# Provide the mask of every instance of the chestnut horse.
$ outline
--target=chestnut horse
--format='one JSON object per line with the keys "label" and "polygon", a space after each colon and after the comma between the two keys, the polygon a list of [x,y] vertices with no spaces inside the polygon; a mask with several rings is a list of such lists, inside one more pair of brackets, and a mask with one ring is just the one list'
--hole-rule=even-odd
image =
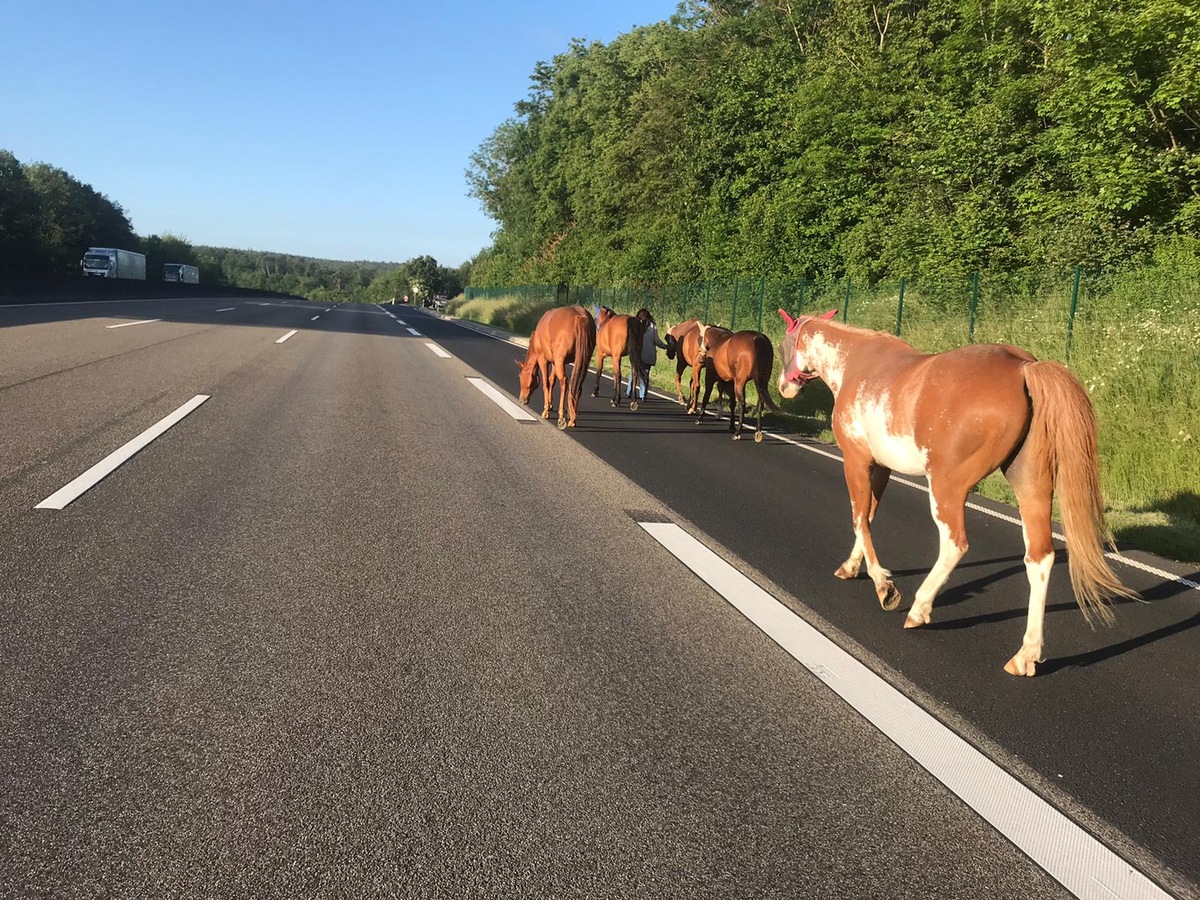
{"label": "chestnut horse", "polygon": [[[641,350],[645,324],[634,316],[618,314],[608,307],[601,307],[597,322],[598,330],[595,344],[597,377],[592,397],[599,396],[600,382],[605,359],[611,356],[613,360],[614,384],[612,406],[620,407],[622,377],[621,372],[621,357],[628,355],[635,376],[634,384],[646,376],[641,361]],[[637,400],[631,397],[630,409],[637,410]]]}
{"label": "chestnut horse", "polygon": [[745,416],[745,390],[747,383],[753,382],[757,395],[757,426],[754,442],[762,442],[761,422],[764,404],[779,415],[781,411],[770,396],[769,387],[774,360],[774,351],[769,338],[763,333],[750,330],[733,333],[715,326],[699,325],[699,343],[697,364],[706,370],[705,397],[698,411],[697,423],[702,422],[705,409],[710,397],[714,377],[721,382],[731,383],[733,395],[730,404],[730,429],[734,440],[740,440]]}
{"label": "chestnut horse", "polygon": [[[544,313],[531,336],[524,362],[516,363],[520,368],[520,402],[528,405],[532,392],[539,384],[543,384],[544,402],[542,417],[549,418],[555,379],[560,384],[558,418],[558,428],[575,427],[579,402],[586,378],[587,369],[596,341],[596,329],[592,314],[581,306],[553,308]],[[569,384],[565,366],[574,362]]]}
{"label": "chestnut horse", "polygon": [[907,629],[929,624],[935,596],[968,548],[963,514],[967,496],[978,481],[1000,468],[1017,496],[1025,544],[1025,567],[1030,588],[1027,623],[1022,646],[1004,667],[1009,674],[1033,676],[1043,651],[1043,624],[1049,577],[1054,560],[1051,519],[1052,497],[1057,492],[1067,544],[1072,585],[1081,611],[1111,621],[1108,598],[1138,596],[1119,582],[1105,558],[1105,543],[1112,544],[1099,485],[1096,417],[1086,391],[1064,365],[1036,359],[1023,349],[1007,345],[972,345],[937,354],[921,353],[897,337],[833,322],[836,309],[819,318],[794,318],[781,309],[788,331],[780,346],[784,366],[777,383],[783,397],[793,398],[810,379],[822,377],[834,396],[832,427],[843,454],[855,539],[850,556],[834,574],[841,579],[854,579],[864,558],[882,608],[897,609],[902,597],[877,559],[869,528],[892,471],[928,477],[933,517],[941,537],[938,560],[918,590],[904,623]]}
{"label": "chestnut horse", "polygon": [[694,413],[699,389],[699,375],[700,371],[697,361],[699,345],[699,320],[692,318],[669,328],[665,338],[667,359],[675,360],[675,382],[677,393],[677,402],[683,406],[684,402],[681,377],[685,369],[692,368],[689,397],[687,405],[687,413]]}

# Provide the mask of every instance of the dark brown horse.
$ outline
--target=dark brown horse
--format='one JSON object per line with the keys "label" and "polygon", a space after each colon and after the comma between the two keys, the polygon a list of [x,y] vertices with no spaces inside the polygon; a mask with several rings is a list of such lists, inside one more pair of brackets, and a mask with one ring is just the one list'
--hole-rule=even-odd
{"label": "dark brown horse", "polygon": [[[597,377],[592,397],[599,396],[600,382],[605,359],[611,356],[613,360],[614,382],[612,405],[618,408],[621,404],[621,357],[628,356],[635,376],[634,385],[645,376],[641,360],[641,348],[646,324],[634,316],[618,314],[608,307],[601,307],[597,323],[598,328],[595,347]],[[631,397],[630,409],[637,410],[637,401]]]}
{"label": "dark brown horse", "polygon": [[1064,365],[1036,359],[1023,349],[1007,345],[972,345],[933,355],[920,352],[897,337],[831,322],[835,310],[820,318],[794,318],[781,309],[788,331],[780,347],[783,367],[777,384],[783,397],[793,398],[810,379],[821,377],[834,395],[832,427],[843,454],[855,536],[854,550],[834,574],[843,579],[855,578],[864,559],[882,608],[897,609],[902,597],[877,558],[869,528],[892,471],[928,477],[933,517],[941,537],[938,560],[918,590],[905,622],[906,629],[929,624],[934,598],[968,548],[963,507],[975,483],[1000,468],[1016,493],[1025,541],[1025,567],[1030,588],[1027,625],[1022,646],[1004,667],[1009,674],[1032,676],[1042,658],[1044,616],[1049,576],[1055,559],[1051,526],[1052,497],[1057,492],[1067,544],[1072,585],[1082,612],[1111,620],[1107,598],[1137,596],[1119,582],[1104,556],[1104,545],[1110,542],[1099,483],[1096,418],[1086,391]]}
{"label": "dark brown horse", "polygon": [[[713,326],[699,325],[698,365],[710,369],[717,380],[733,384],[730,408],[730,429],[735,440],[740,440],[745,416],[745,390],[747,383],[753,382],[757,395],[757,422],[754,441],[762,442],[761,422],[764,404],[779,415],[781,411],[770,396],[769,389],[774,359],[774,351],[769,338],[757,331],[741,331],[734,333]],[[697,423],[702,423],[705,409],[711,395],[712,381],[706,377],[705,396],[699,409]]]}
{"label": "dark brown horse", "polygon": [[[592,314],[579,305],[552,309],[543,314],[531,338],[524,362],[517,363],[520,368],[520,401],[528,405],[532,392],[539,384],[543,384],[544,400],[542,418],[549,418],[555,379],[560,385],[558,416],[558,427],[575,427],[579,402],[586,378],[587,369],[596,341],[596,328]],[[566,366],[574,363],[568,385]]]}

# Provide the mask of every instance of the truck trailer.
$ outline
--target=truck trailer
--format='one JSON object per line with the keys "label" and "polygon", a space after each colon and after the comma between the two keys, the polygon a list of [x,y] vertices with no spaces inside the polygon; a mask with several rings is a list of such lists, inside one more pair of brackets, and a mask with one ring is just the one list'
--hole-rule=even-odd
{"label": "truck trailer", "polygon": [[163,267],[163,281],[195,284],[199,284],[199,270],[196,266],[174,263],[166,263]]}
{"label": "truck trailer", "polygon": [[144,254],[115,248],[88,248],[81,262],[83,274],[87,276],[146,280],[146,260]]}

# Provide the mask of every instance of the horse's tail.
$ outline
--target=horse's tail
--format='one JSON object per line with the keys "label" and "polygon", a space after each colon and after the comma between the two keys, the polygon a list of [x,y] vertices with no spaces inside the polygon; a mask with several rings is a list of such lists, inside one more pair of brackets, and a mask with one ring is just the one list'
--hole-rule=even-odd
{"label": "horse's tail", "polygon": [[596,330],[594,320],[590,314],[585,310],[583,315],[575,317],[574,326],[574,360],[569,389],[572,397],[579,398],[582,393],[595,347],[596,339]]}
{"label": "horse's tail", "polygon": [[1099,457],[1097,445],[1097,419],[1086,390],[1065,366],[1051,361],[1037,361],[1025,365],[1023,372],[1033,411],[1028,440],[1040,441],[1045,448],[1059,503],[1068,552],[1069,572],[1078,604],[1089,621],[1093,612],[1106,623],[1114,618],[1106,603],[1113,597],[1137,598],[1137,593],[1121,584],[1105,558],[1105,547],[1115,543],[1105,521],[1104,504],[1099,481]]}
{"label": "horse's tail", "polygon": [[770,394],[770,385],[774,361],[774,348],[769,338],[760,333],[755,338],[755,367],[754,380],[756,389],[769,409],[778,415],[784,414]]}

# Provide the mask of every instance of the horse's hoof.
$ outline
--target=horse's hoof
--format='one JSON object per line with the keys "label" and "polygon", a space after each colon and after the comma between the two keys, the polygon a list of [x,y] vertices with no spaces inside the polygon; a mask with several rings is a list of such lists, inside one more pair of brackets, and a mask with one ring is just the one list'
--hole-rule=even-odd
{"label": "horse's hoof", "polygon": [[930,623],[930,619],[928,615],[923,616],[915,615],[910,611],[904,622],[904,628],[908,629],[919,628]]}
{"label": "horse's hoof", "polygon": [[565,430],[568,424],[565,419],[559,419],[557,423],[559,430]]}
{"label": "horse's hoof", "polygon": [[763,439],[762,432],[756,430],[754,440],[757,443],[761,443]]}
{"label": "horse's hoof", "polygon": [[1036,674],[1036,664],[1032,662],[1025,662],[1020,659],[1020,654],[1018,653],[1007,662],[1004,668],[1009,675],[1032,677]]}
{"label": "horse's hoof", "polygon": [[639,402],[636,400],[631,400],[629,404],[629,409],[636,412],[639,407]]}
{"label": "horse's hoof", "polygon": [[739,433],[734,433],[732,436],[732,440],[736,441],[740,441],[742,439],[742,435]]}
{"label": "horse's hoof", "polygon": [[892,582],[889,581],[884,583],[884,592],[879,597],[879,601],[883,610],[888,611],[893,611],[899,607],[902,597],[901,592],[896,588]]}

